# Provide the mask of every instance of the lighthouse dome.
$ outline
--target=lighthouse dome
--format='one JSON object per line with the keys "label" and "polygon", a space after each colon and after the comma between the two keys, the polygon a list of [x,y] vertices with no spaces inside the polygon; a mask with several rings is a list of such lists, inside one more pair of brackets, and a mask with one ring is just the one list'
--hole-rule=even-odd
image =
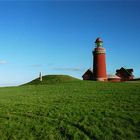
{"label": "lighthouse dome", "polygon": [[95,42],[96,43],[103,42],[101,38],[99,37],[98,37]]}

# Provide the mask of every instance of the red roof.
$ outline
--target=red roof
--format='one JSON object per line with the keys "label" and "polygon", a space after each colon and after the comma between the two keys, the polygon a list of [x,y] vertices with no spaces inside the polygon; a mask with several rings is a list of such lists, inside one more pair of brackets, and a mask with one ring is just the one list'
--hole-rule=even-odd
{"label": "red roof", "polygon": [[95,43],[99,42],[103,42],[101,38],[98,37],[95,42]]}

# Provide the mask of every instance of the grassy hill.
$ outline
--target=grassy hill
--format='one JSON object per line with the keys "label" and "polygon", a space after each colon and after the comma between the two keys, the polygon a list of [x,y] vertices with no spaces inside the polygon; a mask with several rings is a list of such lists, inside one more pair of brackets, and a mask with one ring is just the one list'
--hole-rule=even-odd
{"label": "grassy hill", "polygon": [[42,76],[42,80],[43,78],[42,82],[38,79],[40,78],[35,79],[32,81],[24,85],[36,85],[51,84],[65,83],[79,81],[81,80],[67,75],[45,75],[47,76]]}
{"label": "grassy hill", "polygon": [[68,82],[59,84],[37,85],[28,85],[16,87],[0,88],[0,139],[5,140],[9,139],[12,140],[18,140],[22,139],[33,140],[87,140],[140,140],[140,83],[109,83],[86,81],[79,81],[77,82]]}

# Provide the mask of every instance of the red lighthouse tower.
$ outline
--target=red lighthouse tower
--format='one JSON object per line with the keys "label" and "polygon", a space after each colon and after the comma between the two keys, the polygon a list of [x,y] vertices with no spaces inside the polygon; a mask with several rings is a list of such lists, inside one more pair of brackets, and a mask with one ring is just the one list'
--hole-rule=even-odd
{"label": "red lighthouse tower", "polygon": [[93,79],[99,81],[107,81],[106,66],[106,52],[105,47],[104,49],[102,45],[103,43],[103,42],[101,38],[97,38],[95,42],[96,46],[93,52],[93,56],[94,60],[93,63],[94,61],[93,68],[94,73],[93,76],[94,76]]}

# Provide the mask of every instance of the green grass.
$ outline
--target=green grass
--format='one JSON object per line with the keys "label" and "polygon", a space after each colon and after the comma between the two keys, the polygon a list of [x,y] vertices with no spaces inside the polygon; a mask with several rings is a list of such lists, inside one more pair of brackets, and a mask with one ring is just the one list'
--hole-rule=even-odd
{"label": "green grass", "polygon": [[5,140],[13,140],[17,139],[28,140],[84,140],[90,140],[88,139],[97,140],[140,140],[140,83],[109,83],[86,81],[69,82],[56,84],[48,84],[39,85],[39,84],[5,88],[0,88],[0,139]]}

